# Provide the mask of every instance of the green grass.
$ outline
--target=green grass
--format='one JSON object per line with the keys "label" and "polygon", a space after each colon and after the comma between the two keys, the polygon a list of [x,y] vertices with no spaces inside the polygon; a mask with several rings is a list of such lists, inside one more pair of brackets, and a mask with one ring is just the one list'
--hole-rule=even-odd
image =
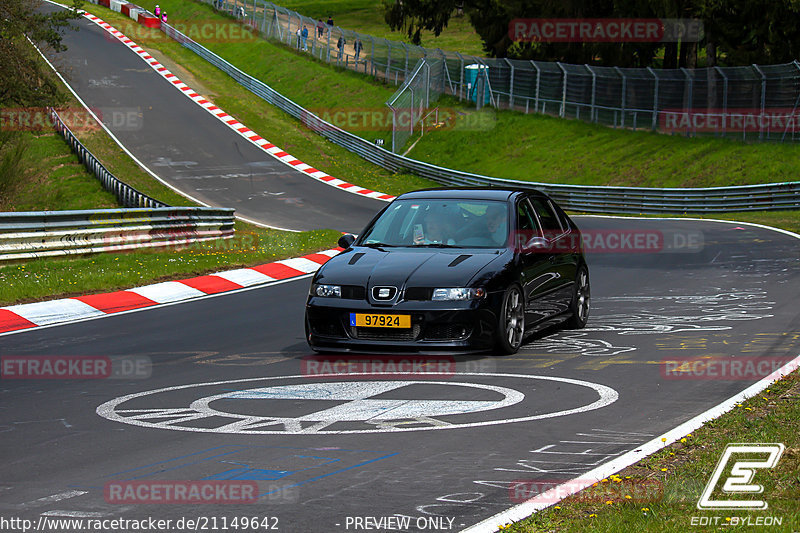
{"label": "green grass", "polygon": [[[575,531],[625,533],[630,531],[662,533],[690,531],[797,531],[800,527],[800,403],[800,373],[795,371],[760,394],[740,404],[731,411],[710,422],[691,434],[612,477],[530,517],[502,529],[514,533]],[[736,442],[755,443],[781,442],[787,448],[774,470],[758,470],[754,482],[764,486],[764,492],[757,498],[766,500],[769,506],[766,511],[698,511],[696,504],[718,461],[725,445]],[[730,526],[731,518],[755,520],[759,516],[783,517],[783,525],[769,528]],[[691,526],[691,518],[700,516],[719,516],[720,525],[714,528]],[[652,488],[661,486],[663,492]]]}
{"label": "green grass", "polygon": [[[404,31],[391,31],[384,19],[382,3],[374,0],[281,0],[277,5],[293,10],[305,16],[326,21],[329,15],[332,16],[336,25],[348,30],[352,30],[385,39],[410,43]],[[463,54],[468,54],[484,57],[485,53],[482,48],[482,41],[471,25],[467,16],[457,16],[453,14],[448,25],[438,37],[428,31],[422,32],[422,46],[429,48],[439,48],[446,51],[457,51]]]}
{"label": "green grass", "polygon": [[[51,132],[18,132],[12,143],[20,143],[22,150],[22,157],[17,168],[1,179],[7,184],[0,196],[0,211],[33,211],[53,209],[71,210],[76,209],[111,208],[118,207],[114,196],[104,190],[97,179],[87,171],[60,136]],[[7,145],[1,156],[7,157],[12,147]]]}
{"label": "green grass", "polygon": [[497,122],[486,119],[474,130],[442,129],[426,134],[410,153],[410,157],[457,169],[496,177],[556,183],[658,187],[703,187],[751,184],[797,180],[800,173],[800,148],[790,144],[744,144],[733,140],[671,136],[645,131],[617,130],[576,120],[566,120],[554,117],[501,111],[494,114]]}

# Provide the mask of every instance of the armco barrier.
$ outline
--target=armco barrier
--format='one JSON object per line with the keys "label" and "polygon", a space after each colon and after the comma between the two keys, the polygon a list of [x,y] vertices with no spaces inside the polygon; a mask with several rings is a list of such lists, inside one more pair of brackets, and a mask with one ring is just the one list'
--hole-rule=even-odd
{"label": "armco barrier", "polygon": [[181,246],[200,241],[234,237],[234,210],[222,208],[190,207],[161,207],[151,208],[29,212],[10,212],[0,213],[0,261],[17,260],[63,255],[132,250],[147,247]]}
{"label": "armco barrier", "polygon": [[446,185],[463,186],[510,186],[543,190],[567,209],[587,212],[616,213],[698,213],[795,209],[800,209],[800,182],[793,182],[727,187],[699,188],[656,188],[568,185],[495,178],[446,168],[408,158],[391,152],[323,120],[265,84],[240,70],[203,46],[165,23],[160,26],[167,35],[226,73],[248,90],[302,122],[318,134],[373,163],[390,170],[400,172],[410,172]]}
{"label": "armco barrier", "polygon": [[168,205],[140,192],[119,180],[102,165],[94,156],[75,136],[54,109],[50,109],[50,115],[55,127],[77,155],[79,159],[86,167],[91,172],[98,178],[105,189],[115,195],[120,204],[126,207],[166,207]]}

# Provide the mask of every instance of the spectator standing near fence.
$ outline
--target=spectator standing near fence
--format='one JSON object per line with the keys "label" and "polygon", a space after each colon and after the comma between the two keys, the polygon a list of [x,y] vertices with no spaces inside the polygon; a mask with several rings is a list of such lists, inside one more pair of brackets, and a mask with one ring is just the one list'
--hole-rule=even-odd
{"label": "spectator standing near fence", "polygon": [[296,45],[297,49],[300,49],[301,45],[301,30],[298,26],[298,28],[296,31]]}
{"label": "spectator standing near fence", "polygon": [[324,24],[322,20],[323,19],[318,19],[317,26],[316,24],[318,34],[318,38],[322,38],[323,37],[324,29]]}
{"label": "spectator standing near fence", "polygon": [[163,23],[167,23],[167,19],[168,20],[166,11],[162,11],[161,18],[161,19]]}
{"label": "spectator standing near fence", "polygon": [[342,57],[346,41],[343,35],[341,35],[338,40],[337,42],[338,54],[338,59],[341,59]]}
{"label": "spectator standing near fence", "polygon": [[362,51],[363,46],[361,40],[357,37],[355,41],[353,46],[354,48],[355,61],[357,62],[359,60],[361,49]]}
{"label": "spectator standing near fence", "polygon": [[329,16],[326,23],[329,27],[332,27],[334,24],[334,22],[331,16],[329,14]]}
{"label": "spectator standing near fence", "polygon": [[307,45],[307,41],[309,33],[307,27],[304,25],[302,29],[301,35],[302,41],[302,47],[303,51],[307,51],[308,50]]}
{"label": "spectator standing near fence", "polygon": [[161,10],[159,5],[157,3],[154,10],[154,14],[156,17],[160,17],[161,15]]}

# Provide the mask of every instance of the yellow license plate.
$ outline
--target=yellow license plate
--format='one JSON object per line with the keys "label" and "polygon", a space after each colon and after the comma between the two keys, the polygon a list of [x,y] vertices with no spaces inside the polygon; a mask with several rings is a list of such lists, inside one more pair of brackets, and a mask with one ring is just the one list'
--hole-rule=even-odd
{"label": "yellow license plate", "polygon": [[357,313],[350,313],[350,326],[369,327],[392,328],[411,328],[410,315],[371,314]]}

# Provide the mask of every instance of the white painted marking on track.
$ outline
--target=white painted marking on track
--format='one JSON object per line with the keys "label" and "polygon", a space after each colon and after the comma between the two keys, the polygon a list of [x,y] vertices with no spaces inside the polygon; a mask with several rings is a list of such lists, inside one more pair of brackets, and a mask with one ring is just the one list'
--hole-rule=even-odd
{"label": "white painted marking on track", "polygon": [[[651,440],[634,450],[628,452],[598,466],[589,472],[581,473],[579,477],[551,489],[540,495],[494,515],[463,530],[462,533],[493,533],[502,525],[521,520],[536,512],[555,504],[570,495],[579,492],[593,483],[601,480],[635,463],[703,426],[707,422],[717,418],[734,407],[738,403],[759,393],[781,378],[800,368],[800,354],[798,356],[768,376],[760,380],[739,393],[674,428],[662,435]],[[794,236],[800,239],[800,234]]]}
{"label": "white painted marking on track", "polygon": [[[290,434],[307,433],[342,434],[418,431],[477,427],[545,419],[586,412],[607,406],[618,399],[618,393],[610,387],[585,381],[559,377],[493,373],[460,373],[452,381],[388,382],[384,381],[328,383],[316,384],[306,387],[296,385],[291,387],[264,387],[243,391],[229,391],[199,398],[192,403],[181,418],[155,422],[147,419],[147,409],[125,409],[123,404],[144,397],[196,388],[291,379],[309,379],[307,375],[265,377],[181,385],[131,394],[113,399],[99,406],[96,411],[99,416],[118,422],[149,428],[208,433],[267,434]],[[539,380],[573,385],[593,389],[599,397],[596,401],[574,408],[528,416],[487,420],[480,417],[478,421],[450,423],[427,416],[430,409],[451,413],[461,403],[461,416],[469,413],[472,408],[481,411],[514,405],[525,397],[522,393],[509,388],[464,381],[455,381],[469,376],[509,378],[503,383],[508,386],[508,379]],[[229,408],[241,399],[281,399],[317,401],[343,398],[360,403],[354,404],[351,412],[339,411],[337,416],[348,416],[334,420],[330,410],[321,421],[318,409],[316,415],[305,414],[297,418],[257,416],[223,411],[210,407],[211,402],[222,400],[225,408]],[[390,390],[395,391],[403,387],[402,383],[479,388],[499,392],[506,400],[469,403],[443,400],[436,400],[428,406],[411,398],[402,404],[396,401],[372,406],[363,402],[379,391]],[[350,419],[376,425],[374,429],[324,429],[335,422],[346,422]],[[177,425],[199,419],[209,419],[213,417],[229,418],[216,427]],[[393,376],[399,373],[351,373],[347,377]],[[399,410],[396,415],[383,416],[380,407],[388,407]],[[163,397],[157,399],[160,408],[187,409],[181,406],[167,406]],[[309,427],[302,427],[301,421],[319,420],[319,424]],[[343,378],[336,373],[315,376],[315,378]]]}
{"label": "white painted marking on track", "polygon": [[26,502],[20,505],[21,508],[25,509],[37,507],[82,495],[87,493],[87,491],[72,490]]}
{"label": "white painted marking on track", "polygon": [[71,511],[67,510],[52,510],[40,514],[43,516],[65,517],[74,518],[100,518],[112,515],[111,513],[99,512]]}

